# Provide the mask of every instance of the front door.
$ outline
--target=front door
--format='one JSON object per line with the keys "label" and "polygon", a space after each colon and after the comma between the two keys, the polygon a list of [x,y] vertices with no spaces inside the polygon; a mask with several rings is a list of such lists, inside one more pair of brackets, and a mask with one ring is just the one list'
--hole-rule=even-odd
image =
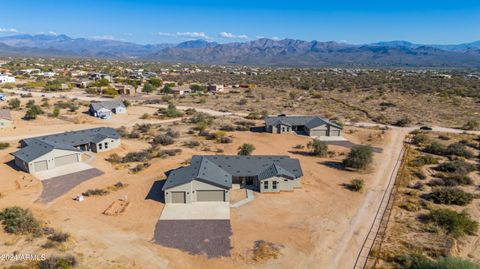
{"label": "front door", "polygon": [[250,185],[254,185],[254,181],[253,177],[247,177],[246,180],[246,184],[244,185],[252,186]]}

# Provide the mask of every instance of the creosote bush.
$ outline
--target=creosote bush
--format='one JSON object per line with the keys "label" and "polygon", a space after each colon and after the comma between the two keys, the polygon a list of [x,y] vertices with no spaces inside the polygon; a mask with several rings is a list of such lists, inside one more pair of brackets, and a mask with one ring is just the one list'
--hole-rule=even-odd
{"label": "creosote bush", "polygon": [[469,235],[475,235],[478,230],[478,223],[470,217],[468,213],[464,212],[458,213],[456,211],[449,209],[436,209],[431,211],[427,217],[430,222],[438,226],[443,229],[446,233],[455,237],[461,237],[466,234]]}
{"label": "creosote bush", "polygon": [[473,195],[462,190],[458,188],[446,187],[441,187],[433,190],[429,195],[429,199],[438,204],[457,205],[463,206],[469,204],[473,199]]}
{"label": "creosote bush", "polygon": [[373,152],[371,146],[362,145],[361,146],[357,146],[351,149],[351,150],[346,159],[343,160],[343,164],[347,167],[355,169],[364,169],[372,162],[373,158]]}

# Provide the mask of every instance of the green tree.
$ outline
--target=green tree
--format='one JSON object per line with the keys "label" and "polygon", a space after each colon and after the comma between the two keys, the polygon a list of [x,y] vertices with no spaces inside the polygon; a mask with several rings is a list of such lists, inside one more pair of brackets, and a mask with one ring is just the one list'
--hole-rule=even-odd
{"label": "green tree", "polygon": [[52,116],[54,117],[58,117],[60,113],[60,108],[56,107],[53,109]]}
{"label": "green tree", "polygon": [[145,83],[143,88],[142,91],[148,93],[150,93],[155,91],[158,89],[155,86],[149,83]]}
{"label": "green tree", "polygon": [[311,154],[315,156],[323,157],[327,156],[328,152],[328,146],[326,142],[318,140],[319,139],[314,139],[314,140],[308,143],[307,146],[307,147],[311,149]]}
{"label": "green tree", "polygon": [[151,78],[149,81],[149,83],[157,88],[161,87],[163,85],[163,81],[161,79],[155,78]]}
{"label": "green tree", "polygon": [[347,167],[349,167],[355,169],[364,169],[372,162],[373,158],[373,152],[372,147],[364,145],[360,145],[362,146],[357,146],[351,149],[351,150],[346,159],[343,160],[343,164]]}
{"label": "green tree", "polygon": [[238,155],[245,156],[251,155],[255,149],[255,146],[251,144],[247,143],[245,143],[238,147]]}
{"label": "green tree", "polygon": [[172,90],[170,84],[165,84],[161,91],[163,93],[167,94],[171,92]]}

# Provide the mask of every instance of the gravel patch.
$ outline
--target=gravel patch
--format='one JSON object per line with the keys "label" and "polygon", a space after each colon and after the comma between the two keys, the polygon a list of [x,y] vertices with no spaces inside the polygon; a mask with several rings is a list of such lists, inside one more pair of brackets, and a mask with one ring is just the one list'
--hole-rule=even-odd
{"label": "gravel patch", "polygon": [[97,169],[94,168],[86,170],[61,176],[51,178],[46,180],[42,180],[43,189],[42,193],[36,202],[45,203],[51,202],[69,191],[76,186],[85,181],[103,174],[103,172]]}
{"label": "gravel patch", "polygon": [[232,234],[230,220],[160,220],[157,224],[155,229],[154,238],[155,243],[168,247],[182,250],[194,255],[201,254],[207,254],[209,258],[212,258],[226,256],[230,256],[230,252],[231,246],[230,237]]}

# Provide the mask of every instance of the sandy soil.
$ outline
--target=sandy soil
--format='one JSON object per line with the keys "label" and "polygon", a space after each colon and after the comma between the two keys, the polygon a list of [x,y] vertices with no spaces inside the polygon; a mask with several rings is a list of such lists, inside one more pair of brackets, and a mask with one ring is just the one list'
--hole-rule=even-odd
{"label": "sandy soil", "polygon": [[[32,209],[37,216],[51,226],[72,234],[74,241],[66,251],[77,255],[83,268],[184,268],[313,268],[344,268],[355,255],[356,245],[351,242],[359,242],[363,232],[371,219],[372,205],[385,187],[389,166],[382,163],[393,162],[397,148],[401,147],[402,133],[390,130],[384,134],[377,130],[355,129],[354,133],[347,132],[346,136],[354,143],[367,143],[386,148],[384,152],[375,156],[375,163],[368,171],[357,173],[338,169],[330,164],[342,161],[348,149],[337,146],[329,147],[337,154],[332,158],[318,158],[295,153],[294,145],[309,143],[310,138],[293,135],[278,135],[261,133],[241,132],[230,133],[235,141],[231,144],[214,144],[214,148],[222,148],[226,154],[236,154],[237,148],[242,143],[253,143],[256,148],[254,154],[286,154],[300,159],[304,171],[303,188],[290,192],[275,194],[256,194],[253,202],[231,211],[232,235],[232,256],[228,258],[208,259],[204,256],[193,256],[178,250],[163,247],[152,242],[155,225],[164,206],[155,199],[146,199],[155,182],[164,178],[164,173],[190,159],[192,154],[213,154],[184,147],[182,154],[168,159],[154,159],[150,167],[138,174],[129,174],[127,169],[115,168],[103,159],[114,152],[122,154],[148,147],[146,142],[135,140],[123,140],[120,149],[98,155],[93,165],[106,174],[82,183],[58,199],[46,205],[33,203],[41,193],[42,187],[39,181],[25,173],[15,170],[7,164],[12,158],[7,154],[17,149],[12,147],[0,152],[0,183],[1,189],[0,208],[16,205]],[[257,265],[251,259],[251,250],[256,240],[264,240],[283,245],[281,258]],[[127,183],[128,187],[104,196],[88,198],[82,203],[71,200],[75,195],[92,188],[105,188],[119,181]],[[0,245],[0,253],[9,252],[20,249],[45,253],[38,241],[26,242],[0,232],[0,237],[15,243]],[[114,201],[125,197],[132,203],[127,212],[118,216],[106,216],[101,213]],[[354,178],[363,178],[367,184],[364,193],[354,193],[341,186]],[[11,134],[16,135],[25,132],[21,129]],[[44,131],[55,131],[49,126]]]}

